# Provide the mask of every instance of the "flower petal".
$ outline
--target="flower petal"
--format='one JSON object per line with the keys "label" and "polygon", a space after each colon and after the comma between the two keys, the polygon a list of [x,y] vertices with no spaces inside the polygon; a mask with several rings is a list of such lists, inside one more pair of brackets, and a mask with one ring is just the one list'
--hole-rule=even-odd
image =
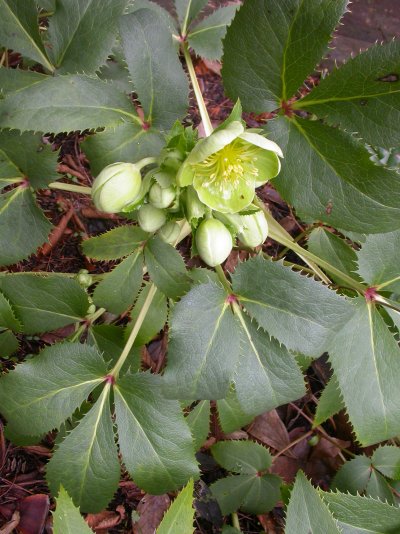
{"label": "flower petal", "polygon": [[279,174],[281,167],[281,163],[279,157],[273,152],[261,150],[257,154],[257,159],[253,161],[253,165],[258,169],[258,175],[256,179],[256,187],[259,187],[264,184],[270,179],[274,178]]}
{"label": "flower petal", "polygon": [[277,154],[281,157],[284,157],[281,148],[274,142],[268,139],[261,135],[247,131],[238,136],[242,139],[246,141],[263,149],[273,152]]}
{"label": "flower petal", "polygon": [[224,213],[235,213],[239,212],[248,206],[253,200],[255,193],[255,184],[254,177],[246,175],[238,179],[238,183],[234,183],[230,181],[217,180],[210,182],[209,179],[203,176],[197,176],[194,178],[193,185],[196,190],[201,201],[206,205],[212,209]]}
{"label": "flower petal", "polygon": [[216,131],[208,137],[201,139],[196,145],[189,155],[185,163],[194,164],[200,163],[229,144],[244,132],[244,126],[238,121],[234,121],[226,126],[226,128],[222,130]]}

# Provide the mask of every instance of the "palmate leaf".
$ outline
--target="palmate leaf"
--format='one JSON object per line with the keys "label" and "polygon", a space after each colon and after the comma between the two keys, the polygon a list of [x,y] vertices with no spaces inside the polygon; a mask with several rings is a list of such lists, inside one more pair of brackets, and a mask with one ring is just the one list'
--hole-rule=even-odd
{"label": "palmate leaf", "polygon": [[222,55],[222,40],[226,33],[227,27],[234,17],[239,5],[228,5],[216,10],[209,16],[205,18],[198,23],[191,26],[187,37],[190,47],[193,48],[197,55],[212,60],[219,60]]}
{"label": "palmate leaf", "polygon": [[163,380],[164,389],[167,395],[173,398],[190,399],[215,399],[224,398],[228,392],[236,362],[239,356],[239,341],[238,322],[235,318],[230,308],[225,290],[219,285],[209,283],[193,287],[174,307],[170,323],[170,337],[167,368]]}
{"label": "palmate leaf", "polygon": [[22,3],[18,0],[0,0],[0,10],[2,14],[0,21],[0,33],[1,37],[0,45],[14,50],[31,59],[40,63],[48,70],[53,71],[54,69],[47,57],[44,46],[39,33],[38,22],[38,14],[35,0],[27,0]]}
{"label": "palmate leaf", "polygon": [[218,463],[225,469],[239,475],[229,476],[214,483],[210,488],[218,503],[224,516],[241,508],[244,511],[257,514],[267,512],[273,508],[280,496],[281,478],[268,474],[260,474],[271,466],[272,458],[267,449],[260,444],[250,441],[222,441],[212,447],[211,452]]}
{"label": "palmate leaf", "polygon": [[6,358],[16,352],[19,346],[18,340],[14,334],[9,330],[2,330],[0,327],[0,358]]}
{"label": "palmate leaf", "polygon": [[237,395],[233,387],[231,387],[226,397],[222,399],[217,400],[217,406],[220,426],[226,435],[249,424],[255,416],[256,414],[249,415],[244,412],[238,400]]}
{"label": "palmate leaf", "polygon": [[141,123],[133,107],[126,95],[117,91],[113,85],[96,78],[83,75],[65,75],[54,77],[47,77],[42,81],[10,94],[0,102],[0,127],[16,129],[23,131],[27,130],[57,133],[103,127],[113,127],[128,122]]}
{"label": "palmate leaf", "polygon": [[174,299],[178,298],[187,292],[190,286],[190,279],[187,273],[183,258],[177,250],[157,236],[155,236],[148,241],[144,250],[145,262],[151,279],[160,291],[161,291],[168,297]]}
{"label": "palmate leaf", "polygon": [[259,256],[239,265],[232,277],[234,291],[250,316],[255,319],[260,326],[291,350],[316,357],[320,356],[327,348],[328,341],[336,331],[338,321],[351,307],[346,300],[313,279],[305,277],[277,263],[265,260]]}
{"label": "palmate leaf", "polygon": [[135,301],[142,283],[143,271],[143,257],[142,250],[139,248],[122,261],[121,263],[105,276],[97,286],[93,294],[93,301],[97,306],[106,308],[109,311],[117,315],[127,310]]}
{"label": "palmate leaf", "polygon": [[[331,232],[323,228],[316,228],[309,234],[307,248],[314,254],[324,260],[341,271],[360,281],[362,279],[356,274],[357,264],[357,254],[344,240]],[[330,274],[331,278],[335,280],[339,284],[347,285],[338,277],[334,277]]]}
{"label": "palmate leaf", "polygon": [[358,272],[370,286],[382,286],[385,290],[400,293],[400,231],[396,231],[383,234],[371,235],[367,236],[366,240],[360,251],[357,252],[358,262]]}
{"label": "palmate leaf", "polygon": [[137,94],[143,108],[146,122],[165,130],[170,129],[176,120],[184,117],[187,111],[189,90],[188,81],[180,63],[177,53],[177,46],[165,21],[163,15],[149,9],[142,9],[121,17],[120,23],[120,32],[127,65]]}
{"label": "palmate leaf", "polygon": [[257,112],[273,111],[279,107],[281,100],[286,101],[293,96],[316,65],[325,51],[333,31],[346,8],[348,0],[317,0],[312,2],[299,0],[281,0],[278,5],[274,0],[254,0],[243,5],[231,26],[224,41],[224,52],[222,73],[225,87],[229,95],[235,99],[240,98],[245,110]]}
{"label": "palmate leaf", "polygon": [[190,429],[193,438],[195,452],[199,450],[207,438],[210,431],[210,419],[211,413],[210,402],[206,401],[200,401],[190,412],[186,417],[186,421]]}
{"label": "palmate leaf", "polygon": [[[135,339],[134,346],[136,347],[140,347],[150,342],[163,328],[167,321],[168,309],[166,296],[157,289],[155,294],[148,310]],[[151,288],[151,284],[146,283],[139,295],[130,313],[130,322],[127,326],[126,331],[126,338],[129,336],[133,328]]]}
{"label": "palmate leaf", "polygon": [[53,513],[53,528],[54,534],[92,534],[92,531],[84,520],[79,511],[74,505],[72,500],[69,496],[65,489],[61,486],[56,502],[57,504],[56,509]]}
{"label": "palmate leaf", "polygon": [[194,484],[192,479],[178,495],[166,513],[158,528],[157,529],[156,534],[175,534],[180,533],[191,534],[195,531],[193,525],[194,519],[193,496]]}
{"label": "palmate leaf", "polygon": [[300,471],[297,475],[293,489],[290,496],[290,499],[286,514],[286,523],[285,532],[292,532],[298,534],[342,534],[338,527],[338,525],[330,511],[319,495],[317,491],[306,478],[304,474]]}
{"label": "palmate leaf", "polygon": [[146,491],[152,494],[160,494],[178,488],[190,478],[198,476],[198,469],[194,456],[194,449],[191,435],[182,413],[178,402],[165,399],[161,392],[161,378],[155,375],[141,373],[133,375],[128,375],[118,381],[114,389],[116,422],[118,430],[120,448],[123,462],[135,482]]}
{"label": "palmate leaf", "polygon": [[186,28],[197,16],[201,11],[207,4],[209,0],[174,0],[176,10],[181,28],[185,24]]}
{"label": "palmate leaf", "polygon": [[96,260],[114,260],[122,258],[132,253],[137,246],[147,239],[148,234],[142,230],[138,226],[130,225],[125,225],[114,228],[103,234],[85,240],[82,244],[82,248],[85,255]]}
{"label": "palmate leaf", "polygon": [[[400,530],[400,509],[396,506],[390,506],[389,504],[367,497],[356,496],[339,493],[331,493],[319,492],[322,498],[337,521],[342,534],[393,534]],[[322,534],[326,531],[321,531]]]}
{"label": "palmate leaf", "polygon": [[85,317],[89,306],[88,296],[75,280],[54,274],[44,276],[31,273],[19,273],[17,274],[9,274],[0,277],[0,289],[10,302],[18,318],[22,324],[24,333],[33,334],[53,330],[72,323],[80,321]]}
{"label": "palmate leaf", "polygon": [[[332,341],[329,351],[331,363],[338,381],[345,405],[358,440],[365,446],[388,439],[400,433],[400,423],[397,412],[400,408],[400,397],[398,393],[398,385],[400,378],[400,349],[395,339],[388,329],[382,317],[373,303],[360,299],[354,301],[350,310],[343,318],[342,326],[337,326],[337,331]],[[353,394],[357,387],[357,396]]]}
{"label": "palmate leaf", "polygon": [[[0,265],[9,265],[26,258],[37,250],[37,248],[46,241],[52,227],[50,223],[36,203],[33,195],[29,188],[22,186],[0,195]],[[10,234],[10,228],[12,228],[12,238]]]}
{"label": "palmate leaf", "polygon": [[[0,144],[1,150],[12,164],[16,166],[20,172],[20,176],[22,176],[29,181],[30,186],[35,189],[39,189],[47,187],[49,183],[62,177],[56,172],[58,155],[58,151],[53,152],[50,144],[44,144],[40,134],[22,133],[11,131],[0,131]],[[5,173],[1,171],[0,182]]]}
{"label": "palmate leaf", "polygon": [[[88,334],[88,343],[95,345],[109,366],[110,368],[116,363],[124,348],[125,344],[125,329],[119,326],[107,324],[91,325]],[[128,356],[121,370],[121,374],[129,370],[132,372],[139,372],[141,361],[141,354],[137,347],[133,347],[130,351]]]}
{"label": "palmate leaf", "polygon": [[240,330],[241,336],[240,354],[235,372],[234,380],[237,397],[242,410],[253,417],[299,398],[305,394],[305,385],[303,377],[294,357],[285,347],[272,338],[247,317],[243,313],[240,317],[241,326]]}
{"label": "palmate leaf", "polygon": [[14,371],[4,376],[0,381],[0,404],[2,413],[7,419],[11,428],[24,435],[38,435],[59,427],[84,401],[95,387],[103,381],[106,373],[106,367],[99,353],[95,348],[75,343],[65,343],[52,346],[45,349],[35,358],[17,366]]}
{"label": "palmate leaf", "polygon": [[34,71],[30,71],[19,69],[1,67],[0,72],[0,90],[2,97],[8,93],[16,91],[35,84],[35,83],[40,82],[47,78],[47,75],[42,74]]}
{"label": "palmate leaf", "polygon": [[120,470],[117,447],[115,441],[110,409],[110,388],[107,384],[93,407],[82,419],[58,447],[48,464],[46,477],[52,492],[56,494],[60,486],[63,485],[72,498],[75,504],[80,506],[82,512],[99,512],[107,506],[117,488],[120,474]]}
{"label": "palmate leaf", "polygon": [[60,73],[69,73],[84,72],[88,74],[94,73],[99,67],[105,63],[115,41],[118,25],[118,21],[124,10],[128,0],[66,0],[58,0],[55,14],[49,19],[48,38],[50,42],[49,53],[53,63]]}
{"label": "palmate leaf", "polygon": [[321,80],[320,84],[315,88],[304,98],[294,103],[294,109],[304,109],[324,118],[330,124],[334,125],[338,124],[351,132],[355,131],[367,142],[375,146],[390,147],[397,146],[399,139],[400,101],[400,41],[395,41],[381,45],[376,45],[361,53],[354,58],[350,58],[345,65],[335,69],[330,75]]}
{"label": "palmate leaf", "polygon": [[319,399],[313,425],[315,427],[320,425],[328,419],[345,408],[337,379],[335,375],[333,375],[325,387]]}
{"label": "palmate leaf", "polygon": [[279,118],[269,122],[267,130],[272,134],[272,139],[280,145],[285,155],[281,173],[274,181],[274,185],[287,201],[295,205],[299,215],[307,220],[318,220],[345,230],[366,233],[390,232],[400,226],[400,183],[397,172],[376,165],[371,161],[369,151],[351,135],[338,129],[318,122],[296,118]]}
{"label": "palmate leaf", "polygon": [[158,156],[165,143],[165,139],[156,128],[144,129],[140,124],[126,122],[115,128],[109,128],[92,136],[88,136],[82,144],[82,148],[88,157],[93,175],[97,175],[106,166],[113,163],[121,161],[135,162],[145,157]]}

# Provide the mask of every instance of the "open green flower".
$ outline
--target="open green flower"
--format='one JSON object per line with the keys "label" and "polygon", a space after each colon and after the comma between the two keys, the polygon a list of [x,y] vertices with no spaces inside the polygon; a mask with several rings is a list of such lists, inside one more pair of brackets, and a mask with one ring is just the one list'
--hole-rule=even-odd
{"label": "open green flower", "polygon": [[222,213],[236,213],[247,207],[253,200],[256,188],[277,175],[280,170],[280,161],[278,156],[282,156],[282,152],[278,145],[255,132],[245,131],[241,122],[233,121],[224,128],[216,131],[210,136],[199,141],[186,160],[178,173],[177,180],[180,186],[193,185],[201,201],[209,207]]}

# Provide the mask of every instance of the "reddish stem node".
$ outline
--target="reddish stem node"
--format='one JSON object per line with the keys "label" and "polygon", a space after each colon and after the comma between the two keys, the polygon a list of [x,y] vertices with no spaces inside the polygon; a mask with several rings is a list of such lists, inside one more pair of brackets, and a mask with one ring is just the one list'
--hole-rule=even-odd
{"label": "reddish stem node", "polygon": [[226,298],[226,302],[229,304],[233,304],[237,302],[237,297],[233,294],[231,294]]}
{"label": "reddish stem node", "polygon": [[294,116],[294,112],[292,107],[290,103],[286,101],[282,101],[281,103],[281,107],[284,113],[284,115],[290,118]]}
{"label": "reddish stem node", "polygon": [[367,301],[371,301],[371,302],[375,301],[378,294],[377,289],[374,287],[371,287],[367,288],[364,294]]}
{"label": "reddish stem node", "polygon": [[115,377],[116,376],[110,375],[106,375],[104,379],[104,382],[111,385],[115,385],[116,382]]}

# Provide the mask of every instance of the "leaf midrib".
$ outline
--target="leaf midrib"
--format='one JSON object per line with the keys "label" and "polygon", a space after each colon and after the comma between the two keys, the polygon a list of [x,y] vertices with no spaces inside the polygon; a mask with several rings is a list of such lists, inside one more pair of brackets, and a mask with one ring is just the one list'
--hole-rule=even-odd
{"label": "leaf midrib", "polygon": [[334,97],[322,99],[316,99],[314,100],[305,98],[298,101],[293,104],[293,109],[299,109],[306,108],[309,106],[346,101],[359,100],[364,100],[372,98],[378,98],[382,96],[386,96],[393,95],[397,93],[400,93],[400,89],[397,89],[393,91],[372,94],[366,95],[357,95],[345,97]]}

